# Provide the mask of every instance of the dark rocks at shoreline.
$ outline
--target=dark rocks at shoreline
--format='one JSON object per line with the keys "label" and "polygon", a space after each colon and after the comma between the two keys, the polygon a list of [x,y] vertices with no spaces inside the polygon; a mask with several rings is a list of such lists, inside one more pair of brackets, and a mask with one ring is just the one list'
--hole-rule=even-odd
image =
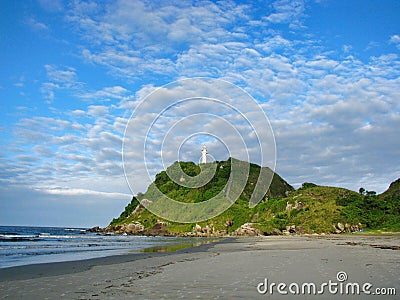
{"label": "dark rocks at shoreline", "polygon": [[[258,223],[246,223],[242,225],[229,235],[228,228],[233,225],[233,221],[227,221],[225,225],[227,229],[225,230],[216,230],[212,224],[202,227],[198,224],[195,224],[190,232],[173,233],[168,230],[169,222],[159,221],[151,228],[147,229],[139,222],[136,221],[128,224],[113,225],[102,228],[96,226],[87,230],[88,232],[92,232],[110,234],[140,235],[153,236],[177,236],[200,237],[211,237],[234,236],[253,236],[276,235],[293,235],[316,234],[312,233],[306,232],[303,226],[299,225],[288,225],[284,231],[276,228],[269,232],[264,232],[254,226]],[[321,233],[322,235],[329,234],[351,233],[361,231],[363,228],[361,223],[352,225],[347,223],[339,223],[332,225],[333,229],[331,232]]]}
{"label": "dark rocks at shoreline", "polygon": [[105,232],[104,229],[99,227],[100,226],[96,226],[92,228],[86,230],[87,232],[91,232],[100,233]]}
{"label": "dark rocks at shoreline", "polygon": [[333,225],[333,227],[335,231],[335,233],[339,234],[342,233],[346,233],[344,232],[350,233],[355,232],[362,231],[363,227],[361,223],[351,225],[347,223],[344,224],[339,222],[337,224]]}
{"label": "dark rocks at shoreline", "polygon": [[237,229],[235,231],[233,234],[239,236],[258,236],[265,235],[258,229],[253,227],[253,223],[245,223]]}

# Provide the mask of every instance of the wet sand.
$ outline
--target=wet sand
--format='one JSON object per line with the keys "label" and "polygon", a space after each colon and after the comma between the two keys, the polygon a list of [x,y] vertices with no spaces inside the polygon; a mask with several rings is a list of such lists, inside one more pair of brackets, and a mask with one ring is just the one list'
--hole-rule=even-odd
{"label": "wet sand", "polygon": [[[400,235],[382,236],[335,235],[322,237],[312,236],[289,236],[238,238],[228,238],[218,242],[166,253],[144,253],[124,255],[82,261],[46,264],[0,269],[0,298],[11,299],[183,299],[277,299],[285,298],[346,299],[398,299],[400,290]],[[318,290],[330,281],[337,284],[358,283],[361,287],[365,282],[373,285],[367,290],[374,294],[377,288],[395,288],[398,295],[365,295],[353,296],[340,293],[330,294],[326,285],[323,294],[311,296],[307,293],[295,296],[291,294],[297,284],[301,288],[302,283],[314,283]],[[276,286],[280,283],[285,283],[287,295],[280,295]],[[268,285],[275,283],[273,294],[264,287],[267,279]],[[339,271],[348,278],[341,282],[337,277]],[[292,291],[287,288],[292,284]]]}

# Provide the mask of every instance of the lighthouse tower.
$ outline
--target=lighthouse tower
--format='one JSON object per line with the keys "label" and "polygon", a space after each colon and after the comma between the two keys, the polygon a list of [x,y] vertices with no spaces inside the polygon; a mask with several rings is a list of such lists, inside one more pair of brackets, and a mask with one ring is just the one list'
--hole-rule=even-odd
{"label": "lighthouse tower", "polygon": [[201,159],[201,163],[204,164],[207,162],[207,149],[206,145],[203,145],[202,148],[201,152],[202,154]]}

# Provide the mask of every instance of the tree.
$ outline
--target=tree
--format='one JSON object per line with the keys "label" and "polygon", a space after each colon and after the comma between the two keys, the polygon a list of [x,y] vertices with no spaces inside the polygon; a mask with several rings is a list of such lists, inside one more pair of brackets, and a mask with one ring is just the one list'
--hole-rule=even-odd
{"label": "tree", "polygon": [[306,189],[316,187],[317,185],[313,183],[305,182],[304,182],[301,187],[300,189],[304,189],[302,190]]}
{"label": "tree", "polygon": [[371,197],[372,196],[376,196],[376,192],[374,191],[366,191],[366,196]]}
{"label": "tree", "polygon": [[366,190],[362,187],[360,187],[359,192],[359,194],[364,195],[365,191]]}

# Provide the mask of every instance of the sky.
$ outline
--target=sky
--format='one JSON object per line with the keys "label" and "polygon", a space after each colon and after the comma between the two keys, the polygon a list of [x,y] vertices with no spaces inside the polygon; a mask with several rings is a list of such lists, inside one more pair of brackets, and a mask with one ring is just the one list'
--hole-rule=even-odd
{"label": "sky", "polygon": [[[267,116],[274,134],[276,146],[276,172],[296,188],[304,182],[343,187],[358,191],[360,187],[383,193],[391,182],[400,177],[400,21],[400,2],[391,0],[245,1],[72,1],[51,0],[10,1],[0,1],[0,210],[0,225],[84,226],[106,226],[113,217],[117,217],[134,194],[145,191],[146,187],[142,174],[138,175],[131,190],[125,180],[122,159],[122,146],[125,129],[131,115],[148,94],[171,82],[188,78],[204,77],[230,82],[252,96]],[[195,138],[182,149],[182,158],[198,161],[201,146],[196,153],[191,146],[204,141]],[[214,139],[216,147],[208,149],[215,159],[222,160],[228,158],[222,142]],[[180,135],[179,127],[168,139],[172,148],[183,142],[173,135]],[[166,117],[155,128],[167,133],[171,126]],[[150,162],[159,160],[160,151],[148,152],[146,159]],[[218,122],[204,124],[211,133],[221,128]],[[152,173],[162,170],[159,164],[152,164]],[[144,159],[131,156],[131,162],[140,164]],[[147,106],[146,114],[156,113],[155,107]],[[203,109],[211,106],[202,100]]]}

